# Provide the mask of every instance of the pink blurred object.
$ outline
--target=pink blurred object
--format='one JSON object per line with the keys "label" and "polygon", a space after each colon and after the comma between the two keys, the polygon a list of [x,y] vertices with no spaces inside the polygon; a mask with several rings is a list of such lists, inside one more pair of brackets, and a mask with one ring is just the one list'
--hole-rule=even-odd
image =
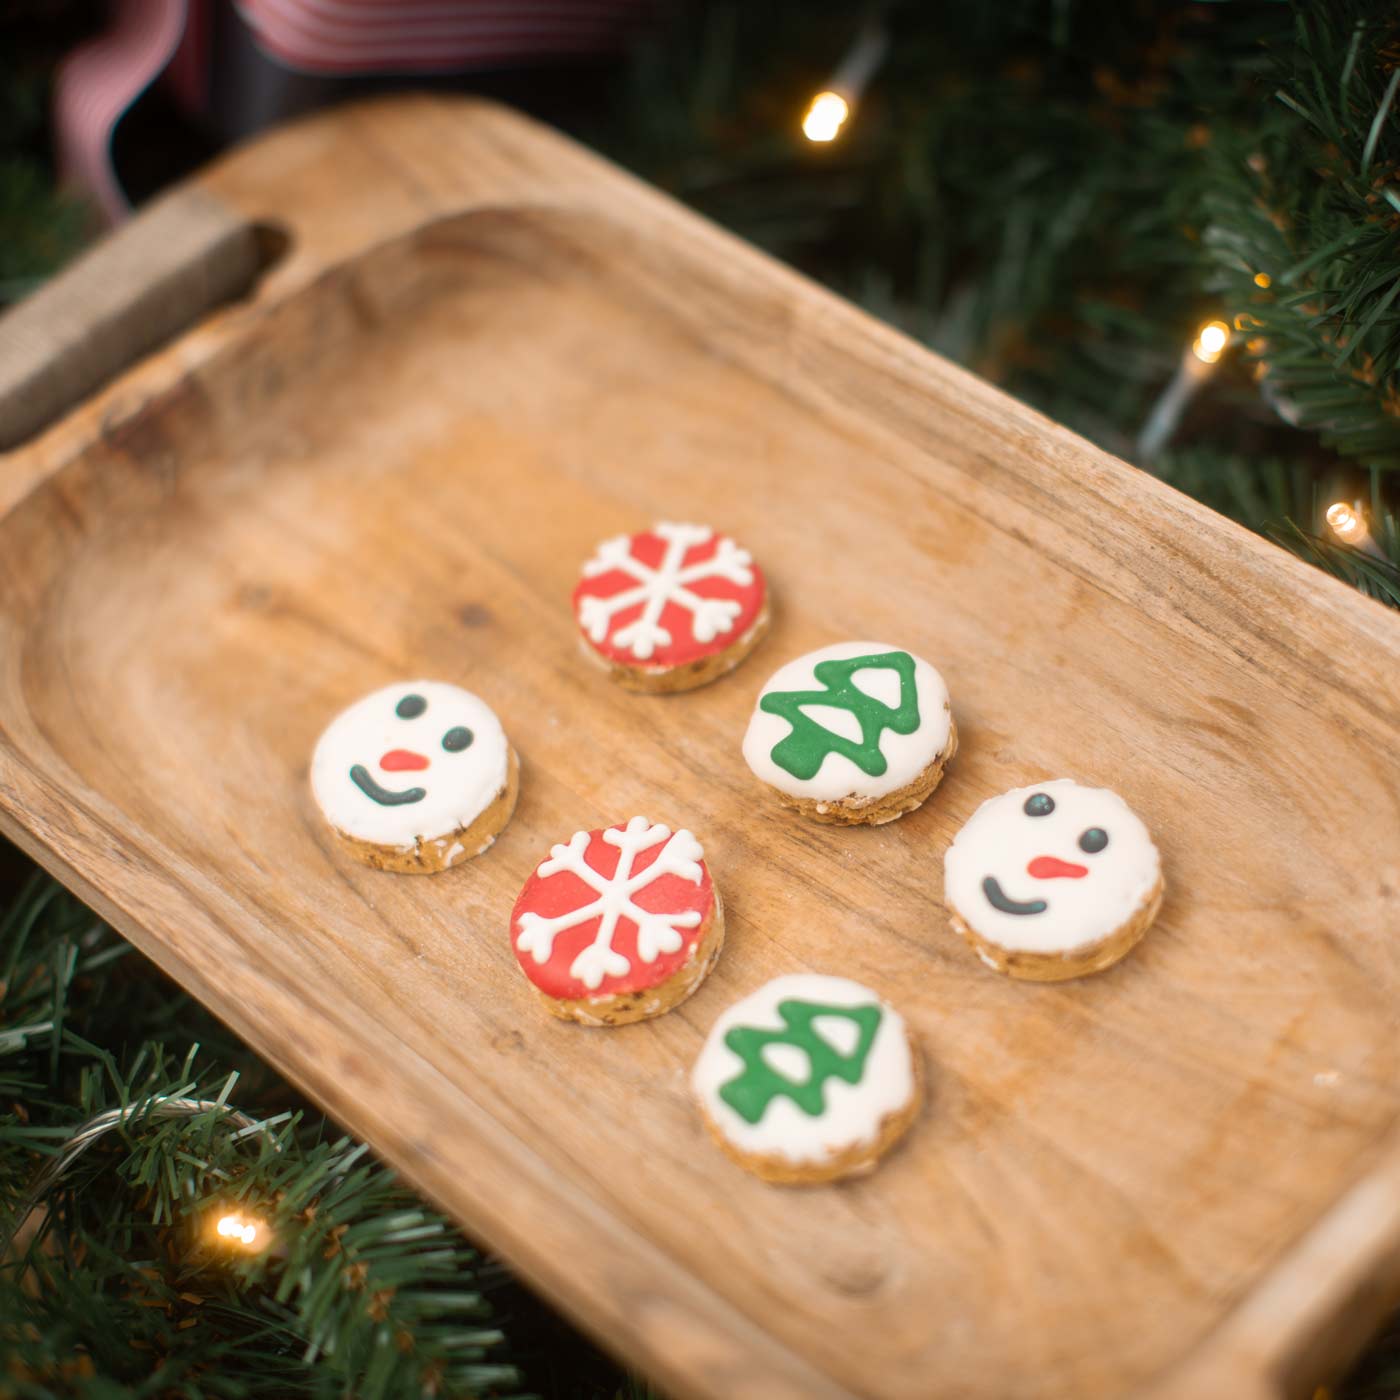
{"label": "pink blurred object", "polygon": [[131,208],[112,163],[112,140],[116,125],[146,89],[159,78],[180,107],[229,139],[335,98],[345,80],[506,69],[603,56],[616,51],[657,8],[658,0],[232,0],[114,0],[109,30],[74,51],[61,66],[56,83],[54,116],[63,177],[91,195],[110,222],[124,218]]}
{"label": "pink blurred object", "polygon": [[117,0],[110,29],[76,49],[61,66],[56,77],[54,99],[58,163],[62,178],[91,195],[109,222],[118,222],[128,214],[130,206],[111,164],[111,137],[119,119],[173,59],[186,27],[187,0]]}
{"label": "pink blurred object", "polygon": [[649,6],[634,0],[398,0],[239,0],[234,6],[265,50],[293,68],[311,73],[423,72],[526,63],[545,58],[602,53],[616,48],[620,37]]}

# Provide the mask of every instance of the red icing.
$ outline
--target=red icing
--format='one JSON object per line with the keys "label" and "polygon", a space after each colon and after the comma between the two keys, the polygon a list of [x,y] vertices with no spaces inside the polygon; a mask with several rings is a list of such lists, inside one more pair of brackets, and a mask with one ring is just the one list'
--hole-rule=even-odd
{"label": "red icing", "polygon": [[1027,867],[1028,874],[1037,879],[1070,878],[1082,878],[1089,873],[1088,868],[1082,865],[1063,861],[1053,856],[1038,856],[1030,861]]}
{"label": "red icing", "polygon": [[[637,658],[630,646],[618,647],[611,642],[616,633],[638,618],[647,604],[645,599],[618,611],[610,620],[606,639],[597,643],[585,632],[585,641],[605,657],[638,668],[672,668],[712,656],[732,646],[748,632],[760,614],[766,597],[766,580],[757,563],[750,563],[752,581],[746,586],[717,575],[688,582],[685,587],[698,597],[731,599],[742,605],[729,630],[718,632],[708,643],[697,640],[693,632],[691,611],[679,603],[667,601],[658,621],[670,634],[670,643],[657,645],[649,657]],[[619,567],[594,576],[582,578],[574,590],[573,600],[576,616],[583,597],[607,598],[638,586],[638,580]],[[652,568],[659,567],[667,552],[667,541],[650,530],[630,536],[631,557]],[[706,542],[688,547],[680,564],[684,568],[710,560],[717,552],[721,536],[714,532]]]}
{"label": "red icing", "polygon": [[394,749],[384,754],[378,763],[381,769],[388,772],[407,771],[417,771],[427,769],[430,762],[427,757],[411,751],[400,749]]}
{"label": "red icing", "polygon": [[[687,964],[705,931],[714,906],[714,890],[707,864],[701,859],[701,879],[697,882],[669,872],[634,891],[631,897],[636,906],[649,913],[700,912],[701,920],[695,927],[678,929],[682,945],[673,953],[660,952],[650,964],[637,955],[637,923],[623,915],[618,918],[611,945],[631,963],[626,975],[606,975],[595,989],[574,978],[569,970],[576,956],[594,940],[602,921],[601,914],[556,933],[549,958],[542,964],[516,946],[522,913],[531,912],[550,919],[595,902],[599,894],[574,872],[562,869],[542,878],[537,869],[525,883],[511,914],[511,942],[520,965],[530,981],[548,995],[560,999],[602,998],[661,986]],[[621,851],[603,840],[603,829],[592,830],[583,857],[586,864],[605,878],[615,874]],[[631,874],[641,874],[658,858],[665,841],[635,855]]]}

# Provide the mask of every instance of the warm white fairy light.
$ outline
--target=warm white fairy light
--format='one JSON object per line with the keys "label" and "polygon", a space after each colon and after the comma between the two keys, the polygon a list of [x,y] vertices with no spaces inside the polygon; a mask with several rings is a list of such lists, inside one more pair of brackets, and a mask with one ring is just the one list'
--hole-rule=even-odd
{"label": "warm white fairy light", "polygon": [[1230,326],[1222,320],[1211,320],[1201,327],[1191,347],[1191,353],[1201,362],[1208,365],[1217,362],[1228,344],[1230,337]]}
{"label": "warm white fairy light", "polygon": [[815,143],[825,143],[834,140],[849,116],[850,108],[846,99],[834,91],[823,91],[814,97],[803,120],[803,132],[808,140]]}
{"label": "warm white fairy light", "polygon": [[1139,464],[1147,468],[1172,439],[1187,406],[1205,380],[1213,374],[1217,363],[1230,345],[1232,334],[1231,326],[1224,320],[1213,318],[1200,325],[1195,337],[1184,352],[1175,374],[1155,403],[1138,437],[1136,456]]}
{"label": "warm white fairy light", "polygon": [[889,43],[888,34],[879,18],[872,20],[864,27],[832,76],[828,85],[811,99],[802,122],[803,133],[809,141],[820,145],[834,141],[850,118],[866,87],[886,56]]}
{"label": "warm white fairy light", "polygon": [[1340,500],[1331,504],[1324,513],[1324,518],[1333,535],[1342,543],[1380,559],[1384,560],[1388,557],[1371,534],[1365,510],[1360,501],[1352,502]]}
{"label": "warm white fairy light", "polygon": [[1351,504],[1344,501],[1338,501],[1329,506],[1325,514],[1327,523],[1339,540],[1345,543],[1356,543],[1366,532],[1365,523],[1361,515]]}
{"label": "warm white fairy light", "polygon": [[216,1224],[216,1232],[219,1237],[248,1250],[254,1249],[265,1230],[264,1224],[254,1218],[238,1214],[228,1214],[219,1218]]}
{"label": "warm white fairy light", "polygon": [[834,140],[847,119],[850,111],[849,104],[839,93],[825,90],[814,97],[803,120],[803,131],[808,140],[815,143],[825,143]]}

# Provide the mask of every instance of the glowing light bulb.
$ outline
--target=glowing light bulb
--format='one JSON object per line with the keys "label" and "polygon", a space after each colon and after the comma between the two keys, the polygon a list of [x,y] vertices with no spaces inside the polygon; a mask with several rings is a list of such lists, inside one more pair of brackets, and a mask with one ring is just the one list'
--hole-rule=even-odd
{"label": "glowing light bulb", "polygon": [[803,121],[802,129],[808,140],[815,143],[825,143],[834,140],[850,115],[850,104],[841,94],[828,90],[817,94],[812,100]]}
{"label": "glowing light bulb", "polygon": [[1272,279],[1269,274],[1261,271],[1255,274],[1253,280],[1256,286],[1262,289],[1268,289],[1272,283]]}
{"label": "glowing light bulb", "polygon": [[1213,320],[1202,326],[1191,348],[1197,359],[1206,364],[1214,364],[1219,358],[1229,341],[1230,329],[1227,323],[1219,320]]}
{"label": "glowing light bulb", "polygon": [[1329,506],[1325,514],[1327,523],[1337,537],[1344,542],[1353,543],[1366,533],[1365,524],[1359,512],[1348,502],[1338,501]]}
{"label": "glowing light bulb", "polygon": [[237,1215],[226,1215],[219,1218],[216,1225],[216,1232],[220,1237],[249,1249],[253,1248],[259,1238],[260,1230],[260,1223]]}

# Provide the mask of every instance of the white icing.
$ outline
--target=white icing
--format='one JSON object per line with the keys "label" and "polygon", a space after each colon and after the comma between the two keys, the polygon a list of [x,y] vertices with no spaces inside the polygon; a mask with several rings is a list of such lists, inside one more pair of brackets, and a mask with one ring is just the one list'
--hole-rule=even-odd
{"label": "white icing", "polygon": [[814,1018],[811,1029],[828,1043],[841,1055],[849,1056],[857,1049],[860,1037],[859,1027],[848,1018],[837,1016],[824,1016]]}
{"label": "white icing", "polygon": [[[900,702],[900,679],[896,673],[888,669],[857,671],[852,678],[853,684],[868,695],[891,708],[897,708]],[[859,739],[859,728],[849,711],[844,711],[845,718],[851,719],[856,732],[852,737]]]}
{"label": "white icing", "polygon": [[[927,662],[912,653],[920,726],[905,736],[884,728],[877,742],[888,767],[880,776],[870,776],[845,754],[828,753],[813,778],[799,779],[773,761],[772,749],[792,732],[787,718],[755,707],[743,743],[744,757],[755,774],[766,783],[791,795],[828,802],[851,798],[876,799],[910,784],[947,746],[951,728],[948,689],[938,672]],[[815,678],[815,666],[826,660],[841,660],[902,650],[881,642],[846,642],[813,651],[781,667],[764,685],[759,697],[775,692],[792,692],[824,689]],[[898,705],[900,676],[891,669],[855,671],[851,680],[859,689],[884,703]],[[859,722],[849,710],[813,704],[803,706],[801,712],[837,735],[858,742],[861,736]]]}
{"label": "white icing", "polygon": [[618,569],[635,579],[638,585],[607,597],[585,596],[578,601],[579,624],[595,644],[607,640],[613,615],[644,601],[641,614],[610,637],[612,645],[630,651],[639,661],[651,658],[657,646],[668,646],[674,638],[659,621],[668,602],[681,606],[692,615],[692,631],[697,642],[706,643],[731,630],[744,605],[738,600],[700,597],[685,585],[714,576],[745,587],[753,582],[752,556],[727,537],[721,537],[711,558],[682,568],[682,562],[690,549],[708,542],[715,536],[710,527],[662,522],[653,527],[652,532],[666,541],[666,552],[656,569],[633,557],[631,536],[620,536],[605,541],[581,571],[586,579]]}
{"label": "white icing", "polygon": [[[828,731],[857,744],[861,742],[862,732],[860,723],[854,713],[841,707],[823,704],[805,704],[800,707],[802,713]],[[899,677],[887,672],[895,682],[897,687]]]}
{"label": "white icing", "polygon": [[[794,1163],[820,1163],[855,1145],[875,1143],[884,1119],[907,1106],[915,1090],[914,1065],[903,1018],[869,989],[847,979],[813,974],[796,974],[778,978],[725,1010],[713,1025],[691,1075],[692,1088],[710,1121],[742,1152],[756,1156],[780,1156]],[[828,1077],[824,1087],[824,1112],[811,1117],[786,1096],[774,1096],[758,1123],[750,1124],[720,1097],[720,1089],[744,1071],[744,1060],[724,1043],[726,1034],[735,1026],[780,1030],[786,1025],[776,1008],[789,999],[847,1007],[880,1005],[882,1014],[858,1084]],[[798,1046],[772,1045],[762,1051],[767,1058],[776,1049],[785,1053],[770,1062],[779,1073],[800,1082],[809,1071],[807,1056]],[[856,1032],[847,1043],[854,1049],[860,1030],[843,1017],[831,1017]],[[821,1019],[814,1019],[813,1030],[827,1031]]]}
{"label": "white icing", "polygon": [[771,1044],[764,1047],[761,1053],[763,1058],[775,1072],[796,1082],[802,1082],[808,1075],[809,1060],[805,1052],[796,1046],[788,1044]]}
{"label": "white icing", "polygon": [[[1084,787],[1066,778],[1015,789],[983,803],[958,833],[945,854],[945,897],[950,907],[981,937],[1011,951],[1058,953],[1101,942],[1127,923],[1149,897],[1161,877],[1160,857],[1144,824],[1122,799],[1110,790]],[[992,906],[983,884],[988,877],[995,878],[1006,898],[1019,903],[1046,902],[1042,913],[1007,913]],[[1037,857],[1049,857],[1088,870],[1085,876],[1037,878],[1027,868]],[[1108,833],[1108,846],[1094,854],[1079,847],[1080,834],[1094,827]],[[1024,809],[1027,798],[1042,793],[1054,800],[1054,811],[1042,816],[1029,816]]]}
{"label": "white icing", "polygon": [[[459,842],[454,841],[445,853],[444,866],[452,866],[464,853],[464,846]],[[486,844],[489,845],[494,838],[489,838]],[[480,849],[485,850],[485,846]]]}
{"label": "white icing", "polygon": [[[621,850],[615,873],[610,878],[593,869],[584,858],[592,838],[588,831],[575,832],[569,843],[552,846],[550,857],[535,872],[542,877],[569,870],[597,893],[596,900],[550,919],[527,911],[518,920],[517,948],[541,965],[549,960],[557,934],[602,915],[594,940],[579,952],[570,966],[570,975],[592,990],[608,976],[625,976],[632,968],[628,957],[612,945],[620,917],[637,925],[636,955],[648,965],[660,954],[677,952],[685,941],[678,930],[696,927],[703,920],[700,910],[652,913],[633,903],[632,895],[663,875],[675,875],[699,884],[702,878],[703,847],[687,829],[673,833],[663,824],[651,824],[641,816],[633,817],[624,828],[604,831],[603,840]],[[665,841],[655,860],[639,873],[631,874],[636,855]]]}
{"label": "white icing", "polygon": [[[318,739],[311,766],[311,783],[315,799],[331,826],[355,839],[406,850],[419,843],[447,837],[478,817],[507,785],[509,746],[494,712],[475,694],[443,682],[417,680],[394,684],[368,695],[338,715]],[[357,786],[350,773],[357,764],[364,767],[373,781],[390,792],[424,789],[423,800],[398,806],[381,805]],[[427,759],[426,769],[386,772],[380,760],[393,750],[404,750]],[[455,727],[469,728],[474,738],[466,748],[453,754],[442,747],[445,734]],[[420,716],[406,720],[395,713],[398,703],[407,695],[419,695],[428,703]]]}

